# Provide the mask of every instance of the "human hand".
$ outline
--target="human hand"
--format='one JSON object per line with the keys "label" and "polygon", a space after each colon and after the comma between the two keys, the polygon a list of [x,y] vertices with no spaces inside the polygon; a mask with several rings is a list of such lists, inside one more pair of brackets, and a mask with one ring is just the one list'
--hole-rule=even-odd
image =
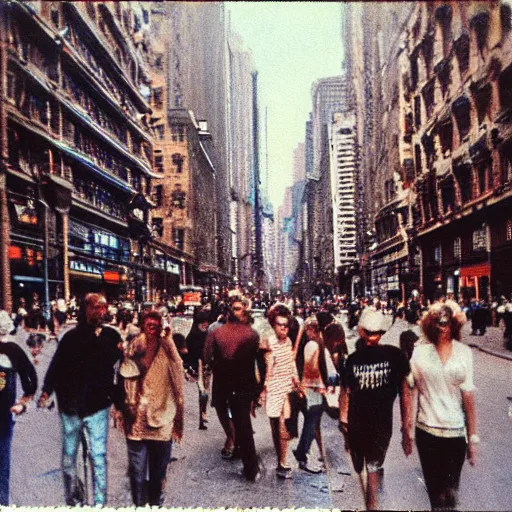
{"label": "human hand", "polygon": [[467,448],[467,457],[469,462],[471,466],[476,466],[477,462],[478,449],[476,444],[469,442]]}
{"label": "human hand", "polygon": [[11,413],[18,415],[19,415],[25,412],[26,410],[26,405],[22,403],[20,403],[13,405],[10,409]]}
{"label": "human hand", "polygon": [[44,392],[43,392],[40,397],[38,401],[37,406],[39,408],[44,408],[47,406],[47,402],[49,397],[48,393]]}
{"label": "human hand", "polygon": [[412,453],[413,447],[413,441],[409,431],[407,430],[403,430],[402,433],[402,446],[404,453],[407,457]]}

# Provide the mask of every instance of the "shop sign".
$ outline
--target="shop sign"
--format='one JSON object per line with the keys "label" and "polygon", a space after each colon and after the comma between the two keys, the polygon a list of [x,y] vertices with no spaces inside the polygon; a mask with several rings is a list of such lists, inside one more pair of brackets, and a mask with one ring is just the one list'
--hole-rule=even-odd
{"label": "shop sign", "polygon": [[394,275],[392,276],[388,276],[387,279],[387,287],[388,291],[398,291],[400,288],[399,277],[398,275]]}
{"label": "shop sign", "polygon": [[81,261],[71,260],[69,264],[69,266],[70,270],[71,270],[88,273],[92,274],[101,275],[102,273],[101,269],[93,265]]}
{"label": "shop sign", "polygon": [[20,247],[10,245],[8,251],[8,255],[9,259],[16,260],[22,259],[22,250]]}
{"label": "shop sign", "polygon": [[103,278],[105,282],[114,283],[116,284],[120,282],[121,278],[119,272],[113,271],[105,271],[103,274]]}

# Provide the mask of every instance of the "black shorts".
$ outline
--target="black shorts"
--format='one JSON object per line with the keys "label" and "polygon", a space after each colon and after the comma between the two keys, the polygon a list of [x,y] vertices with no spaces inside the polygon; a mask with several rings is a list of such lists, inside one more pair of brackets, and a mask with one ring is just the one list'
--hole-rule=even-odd
{"label": "black shorts", "polygon": [[354,469],[358,474],[361,473],[365,465],[368,473],[375,472],[381,468],[384,462],[391,438],[391,433],[382,433],[378,434],[374,431],[370,433],[358,432],[352,435],[349,428],[348,436],[349,440],[350,453]]}

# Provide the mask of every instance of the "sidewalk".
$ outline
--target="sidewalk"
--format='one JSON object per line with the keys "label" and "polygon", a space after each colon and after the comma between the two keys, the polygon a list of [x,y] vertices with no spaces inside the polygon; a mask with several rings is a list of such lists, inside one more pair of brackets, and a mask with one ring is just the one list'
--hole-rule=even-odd
{"label": "sidewalk", "polygon": [[505,348],[503,338],[503,329],[496,327],[488,327],[484,336],[475,335],[471,335],[471,329],[470,322],[467,322],[463,329],[463,334],[462,341],[472,347],[474,347],[486,353],[512,361],[512,351]]}

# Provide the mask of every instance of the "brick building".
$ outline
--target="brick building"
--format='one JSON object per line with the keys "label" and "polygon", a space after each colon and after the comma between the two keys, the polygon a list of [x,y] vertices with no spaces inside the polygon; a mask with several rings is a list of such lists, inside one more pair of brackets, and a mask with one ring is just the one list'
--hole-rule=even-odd
{"label": "brick building", "polygon": [[97,3],[93,2],[37,2],[1,2],[0,7],[0,80],[2,95],[0,111],[0,189],[2,306],[9,310],[16,299],[37,292],[41,298],[76,295],[93,290],[102,290],[109,296],[127,295],[142,299],[150,297],[150,277],[154,270],[150,228],[152,179],[158,176],[153,172],[153,131],[150,118],[150,69],[156,64],[150,41],[150,12],[142,2]]}

